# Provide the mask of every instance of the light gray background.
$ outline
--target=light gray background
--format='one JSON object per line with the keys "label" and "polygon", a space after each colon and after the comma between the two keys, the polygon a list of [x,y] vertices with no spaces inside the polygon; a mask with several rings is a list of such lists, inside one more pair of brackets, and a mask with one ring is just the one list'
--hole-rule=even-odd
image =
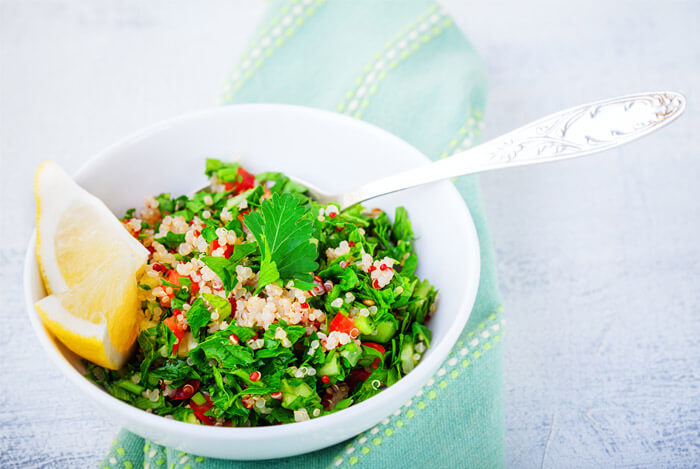
{"label": "light gray background", "polygon": [[[568,163],[485,175],[482,180],[509,322],[505,356],[506,459],[510,467],[687,466],[700,465],[700,210],[698,143],[700,75],[700,2],[593,1],[444,2],[487,60],[491,82],[486,138],[561,108],[604,97],[656,89],[673,89],[687,93],[688,114],[665,131],[607,154]],[[264,10],[264,3],[159,1],[0,1],[0,308],[0,465],[96,466],[117,430],[75,392],[48,362],[31,333],[20,296],[21,259],[33,225],[32,174],[38,162],[51,157],[73,172],[91,155],[117,139],[145,125],[173,115],[217,104],[225,79]]]}

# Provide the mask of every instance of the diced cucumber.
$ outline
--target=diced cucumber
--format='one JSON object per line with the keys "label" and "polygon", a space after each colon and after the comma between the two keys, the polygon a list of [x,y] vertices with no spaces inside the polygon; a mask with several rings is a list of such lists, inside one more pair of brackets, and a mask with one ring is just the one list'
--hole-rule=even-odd
{"label": "diced cucumber", "polygon": [[414,352],[413,343],[412,339],[406,337],[401,349],[400,354],[400,359],[403,373],[408,373],[414,368],[415,364],[413,358]]}
{"label": "diced cucumber", "polygon": [[206,398],[199,392],[196,392],[191,398],[192,401],[197,405],[202,405],[206,402]]}
{"label": "diced cucumber", "polygon": [[318,369],[317,374],[322,376],[323,375],[333,376],[337,375],[340,371],[338,361],[338,357],[335,351],[332,351],[328,357],[326,361],[322,367]]}
{"label": "diced cucumber", "polygon": [[362,348],[358,346],[353,342],[350,342],[340,348],[340,355],[347,360],[350,367],[354,367],[362,355]]}
{"label": "diced cucumber", "polygon": [[365,316],[358,316],[354,318],[355,327],[357,327],[361,334],[367,335],[371,334],[375,331],[375,327],[373,321],[369,317]]}
{"label": "diced cucumber", "polygon": [[393,337],[396,332],[396,326],[393,321],[385,321],[380,323],[376,327],[376,334],[372,334],[371,336],[374,341],[381,343],[385,343],[389,341]]}
{"label": "diced cucumber", "polygon": [[313,390],[307,383],[303,382],[297,385],[292,385],[287,379],[283,379],[281,383],[281,390],[283,395],[283,399],[282,406],[288,408],[299,396],[304,397],[310,396],[313,392]]}

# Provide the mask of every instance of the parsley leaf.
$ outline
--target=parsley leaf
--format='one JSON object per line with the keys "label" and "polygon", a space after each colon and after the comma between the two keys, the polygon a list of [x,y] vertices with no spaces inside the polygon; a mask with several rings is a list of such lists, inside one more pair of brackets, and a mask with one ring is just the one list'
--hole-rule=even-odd
{"label": "parsley leaf", "polygon": [[178,234],[171,232],[167,232],[166,236],[157,237],[153,239],[166,247],[166,248],[171,249],[177,248],[179,245],[185,241],[185,233]]}
{"label": "parsley leaf", "polygon": [[207,158],[205,172],[206,176],[211,177],[215,174],[220,182],[229,182],[235,180],[237,175],[237,171],[241,164],[232,162],[231,163],[223,162],[217,159]]}
{"label": "parsley leaf", "polygon": [[285,282],[294,279],[298,284],[309,284],[313,278],[311,273],[317,269],[318,265],[315,261],[318,255],[316,246],[310,242],[313,232],[313,226],[311,221],[303,218],[306,210],[297,198],[289,194],[273,194],[272,198],[264,201],[259,211],[251,212],[244,217],[244,222],[253,234],[260,247],[261,257],[261,268],[258,285],[258,291],[268,284],[281,280]]}
{"label": "parsley leaf", "polygon": [[251,364],[255,361],[251,349],[238,345],[231,345],[228,340],[220,337],[214,337],[201,343],[194,349],[190,352],[190,356],[197,362],[201,362],[202,358],[199,354],[203,354],[206,359],[212,359],[216,360],[219,366],[226,369],[234,369],[240,366],[246,366]]}
{"label": "parsley leaf", "polygon": [[216,311],[219,315],[219,319],[222,320],[227,319],[231,314],[231,304],[227,299],[222,297],[215,294],[211,294],[203,293],[202,296]]}
{"label": "parsley leaf", "polygon": [[240,260],[256,251],[257,247],[253,242],[236,245],[230,258],[205,256],[200,259],[220,277],[226,291],[229,292],[234,288],[237,282],[236,267],[239,264]]}

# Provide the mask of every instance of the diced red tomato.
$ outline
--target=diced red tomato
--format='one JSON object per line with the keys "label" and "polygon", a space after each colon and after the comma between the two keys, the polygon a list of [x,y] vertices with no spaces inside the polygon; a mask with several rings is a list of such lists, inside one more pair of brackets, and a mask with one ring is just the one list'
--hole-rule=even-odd
{"label": "diced red tomato", "polygon": [[179,280],[184,277],[177,273],[177,271],[173,269],[172,269],[167,272],[166,279],[166,281],[175,285],[178,286],[180,285]]}
{"label": "diced red tomato", "polygon": [[[175,285],[180,287],[180,278],[189,278],[191,286],[191,294],[193,295],[197,293],[199,289],[199,285],[195,282],[192,282],[190,277],[181,275],[175,270],[168,270],[165,280]],[[175,292],[169,295],[172,299],[175,295]]]}
{"label": "diced red tomato", "polygon": [[253,175],[241,167],[238,167],[236,181],[229,182],[225,182],[224,186],[227,191],[233,191],[235,196],[255,186],[255,179]]}
{"label": "diced red tomato", "polygon": [[166,326],[173,332],[177,339],[173,346],[172,353],[176,355],[179,344],[181,340],[184,336],[186,331],[180,324],[178,321],[178,315],[174,316],[170,316],[163,321]]}
{"label": "diced red tomato", "polygon": [[353,320],[342,313],[338,313],[333,320],[330,325],[330,331],[336,331],[348,334],[356,327]]}
{"label": "diced red tomato", "polygon": [[199,388],[201,383],[196,379],[190,380],[182,386],[176,389],[171,399],[176,400],[182,400],[191,398]]}
{"label": "diced red tomato", "polygon": [[[375,343],[371,342],[362,342],[362,345],[372,348],[378,351],[382,354],[382,357],[385,353],[385,348],[380,344]],[[380,358],[376,358],[371,365],[371,367],[375,369],[379,367],[380,362]]]}
{"label": "diced red tomato", "polygon": [[223,256],[226,258],[230,258],[233,252],[235,246],[227,244],[223,246],[218,242],[218,239],[214,239],[212,242],[211,247],[211,251],[209,252],[212,252],[220,247],[223,247],[224,251]]}
{"label": "diced red tomato", "polygon": [[214,425],[216,422],[215,418],[204,414],[212,407],[213,407],[213,403],[210,398],[208,394],[202,393],[206,400],[205,404],[198,405],[190,399],[190,407],[193,411],[196,417],[203,423],[207,425]]}

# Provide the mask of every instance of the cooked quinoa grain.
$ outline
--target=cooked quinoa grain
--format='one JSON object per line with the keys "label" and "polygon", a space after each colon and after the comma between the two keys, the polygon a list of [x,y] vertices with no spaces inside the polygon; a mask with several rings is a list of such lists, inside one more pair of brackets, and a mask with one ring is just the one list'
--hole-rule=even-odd
{"label": "cooked quinoa grain", "polygon": [[397,208],[393,222],[379,208],[366,211],[358,205],[341,212],[336,205],[322,206],[309,198],[305,189],[278,173],[251,174],[237,164],[208,159],[205,172],[211,179],[210,190],[189,197],[164,194],[148,198],[140,212],[130,209],[122,220],[125,228],[151,252],[139,281],[143,316],[136,353],[122,371],[112,371],[88,363],[88,376],[116,397],[146,411],[185,422],[221,426],[259,426],[303,421],[337,411],[369,398],[397,381],[416,366],[430,345],[430,332],[424,324],[435,311],[437,291],[426,281],[416,277],[417,258],[413,248],[413,232],[405,209]]}

